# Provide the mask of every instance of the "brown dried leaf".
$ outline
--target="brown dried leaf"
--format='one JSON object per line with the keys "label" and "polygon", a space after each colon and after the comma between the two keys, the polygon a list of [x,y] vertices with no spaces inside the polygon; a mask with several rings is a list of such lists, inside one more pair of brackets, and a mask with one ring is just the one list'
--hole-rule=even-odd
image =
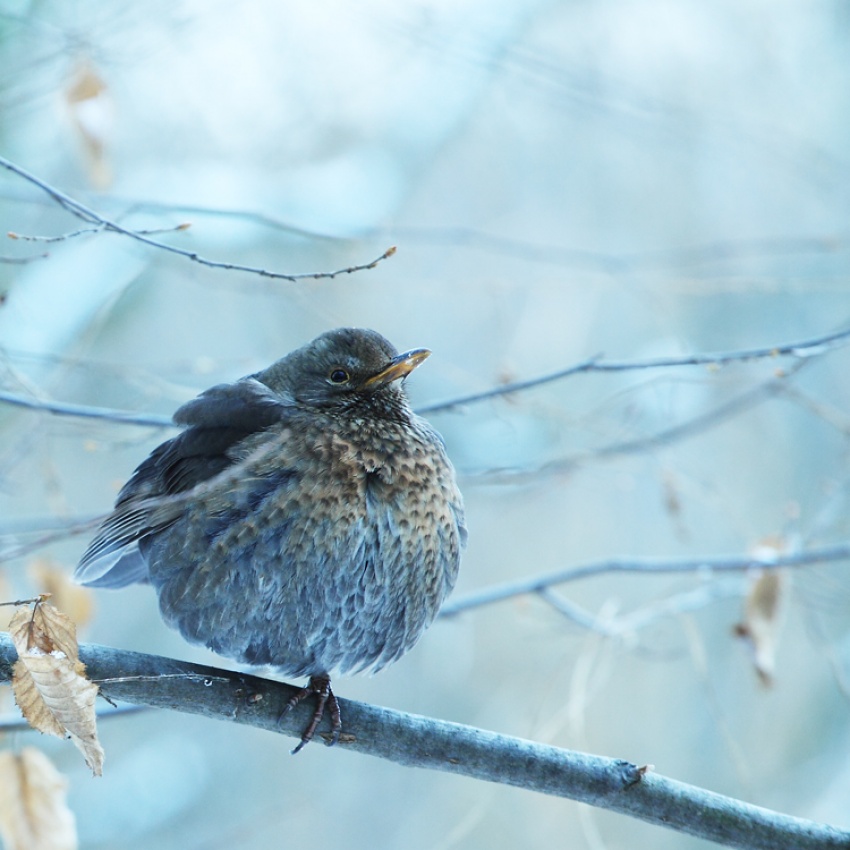
{"label": "brown dried leaf", "polygon": [[663,500],[665,509],[670,516],[674,518],[679,518],[682,512],[682,505],[680,496],[679,483],[675,475],[668,470],[665,470],[662,481],[663,493]]}
{"label": "brown dried leaf", "polygon": [[83,754],[94,775],[101,775],[104,753],[97,737],[95,707],[98,687],[85,677],[85,667],[79,659],[74,623],[53,606],[42,602],[32,610],[24,608],[16,613],[10,625],[10,633],[20,659],[14,664],[12,684],[17,704],[30,725],[42,732],[62,737],[67,733]]}
{"label": "brown dried leaf", "polygon": [[57,562],[48,558],[36,558],[29,564],[28,572],[39,591],[50,595],[55,607],[67,614],[78,628],[91,621],[94,609],[93,595],[90,589],[72,582],[67,571]]}
{"label": "brown dried leaf", "polygon": [[763,684],[768,686],[773,683],[776,661],[776,656],[781,619],[782,602],[785,583],[787,579],[785,572],[774,569],[758,571],[746,600],[743,620],[735,628],[735,633],[749,644],[752,654],[754,667]]}
{"label": "brown dried leaf", "polygon": [[58,651],[76,663],[79,659],[76,628],[72,620],[48,602],[42,601],[35,605],[34,609],[21,608],[16,612],[9,625],[9,631],[19,656],[22,656],[37,648],[43,655]]}
{"label": "brown dried leaf", "polygon": [[5,850],[75,850],[78,846],[75,819],[66,802],[67,781],[56,769],[47,756],[35,748],[26,747],[20,753],[0,752],[0,834]]}
{"label": "brown dried leaf", "polygon": [[107,141],[111,133],[112,111],[107,84],[90,61],[85,59],[79,61],[65,92],[65,101],[73,128],[81,144],[87,160],[90,181],[98,188],[105,189],[110,185],[112,178],[111,170],[106,157]]}

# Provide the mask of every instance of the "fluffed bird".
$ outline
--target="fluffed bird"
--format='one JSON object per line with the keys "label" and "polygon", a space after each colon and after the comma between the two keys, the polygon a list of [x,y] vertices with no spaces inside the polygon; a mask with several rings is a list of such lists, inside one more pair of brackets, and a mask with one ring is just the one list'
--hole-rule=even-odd
{"label": "fluffed bird", "polygon": [[189,640],[247,665],[268,665],[284,676],[309,676],[309,683],[287,704],[288,709],[315,693],[318,706],[294,753],[312,738],[326,709],[331,713],[333,744],[342,729],[339,707],[329,683],[332,672],[378,671],[410,650],[433,620],[455,583],[467,534],[462,499],[441,436],[409,407],[402,380],[431,354],[426,348],[399,353],[376,331],[342,327],[324,334],[265,369],[232,383],[217,385],[177,410],[173,419],[184,430],[154,450],[120,491],[116,505],[83,555],[74,577],[85,586],[116,588],[142,581],[155,587],[163,620]]}

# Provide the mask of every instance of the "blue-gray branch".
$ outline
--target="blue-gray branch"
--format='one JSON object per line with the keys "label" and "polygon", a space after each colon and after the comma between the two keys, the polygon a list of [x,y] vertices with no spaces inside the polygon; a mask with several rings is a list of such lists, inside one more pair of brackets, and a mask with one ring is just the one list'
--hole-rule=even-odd
{"label": "blue-gray branch", "polygon": [[[404,765],[439,770],[584,802],[725,845],[748,850],[850,850],[850,832],[761,808],[664,777],[626,762],[552,747],[467,726],[340,699],[345,731],[336,748],[376,756]],[[101,685],[102,693],[112,699],[232,721],[299,738],[313,708],[307,700],[294,711],[280,717],[284,705],[297,689],[287,684],[166,658],[84,643],[79,650],[90,677]],[[0,635],[0,681],[9,680],[16,654],[8,635]]]}

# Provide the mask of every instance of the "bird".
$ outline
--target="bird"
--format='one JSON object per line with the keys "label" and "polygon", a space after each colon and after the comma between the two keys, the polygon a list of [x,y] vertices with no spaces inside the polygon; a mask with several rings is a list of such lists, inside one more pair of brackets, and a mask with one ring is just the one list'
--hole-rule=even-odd
{"label": "bird", "polygon": [[434,619],[456,581],[467,534],[463,500],[442,438],[427,421],[413,412],[404,388],[405,378],[432,353],[421,348],[400,353],[376,330],[338,327],[321,335],[259,372],[209,389],[177,409],[172,419],[182,432],[158,446],[133,472],[78,564],[73,578],[84,586],[111,588],[146,582],[156,590],[162,619],[188,640],[245,665],[270,667],[283,677],[307,677],[309,682],[288,701],[282,714],[314,694],[317,706],[293,754],[310,741],[327,710],[331,721],[330,745],[338,741],[342,727],[339,704],[331,688],[331,674],[379,671],[411,649]]}

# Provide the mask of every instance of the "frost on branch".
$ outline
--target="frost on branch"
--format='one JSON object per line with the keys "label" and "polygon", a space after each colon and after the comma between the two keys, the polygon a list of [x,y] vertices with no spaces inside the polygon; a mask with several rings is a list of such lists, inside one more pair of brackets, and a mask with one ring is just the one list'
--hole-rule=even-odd
{"label": "frost on branch", "polygon": [[14,665],[12,684],[17,703],[29,724],[41,732],[63,737],[67,734],[84,755],[86,762],[96,776],[101,775],[104,756],[96,731],[95,702],[99,688],[85,676],[85,666],[79,659],[75,625],[67,616],[45,602],[38,602],[32,610],[25,608],[19,610],[10,622],[9,631],[20,659]]}

